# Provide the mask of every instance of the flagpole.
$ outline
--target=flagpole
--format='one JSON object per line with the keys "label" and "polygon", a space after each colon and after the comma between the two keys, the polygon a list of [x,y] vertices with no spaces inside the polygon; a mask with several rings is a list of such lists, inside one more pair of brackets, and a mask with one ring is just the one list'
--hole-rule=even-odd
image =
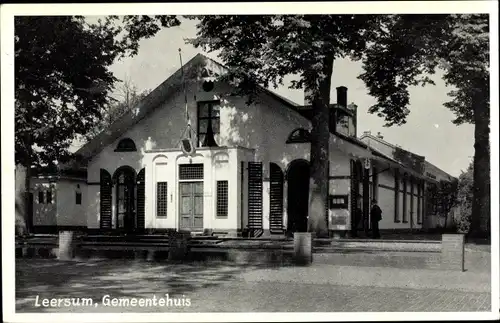
{"label": "flagpole", "polygon": [[[183,67],[182,57],[181,52],[181,48],[179,48],[178,51],[179,51],[179,55],[181,67],[181,72],[183,89],[185,102],[185,113],[186,117],[187,127],[190,128],[191,124],[190,121],[188,110],[188,106],[186,90],[184,74]],[[188,135],[190,139],[191,137],[191,133],[190,129],[189,129],[189,133]]]}

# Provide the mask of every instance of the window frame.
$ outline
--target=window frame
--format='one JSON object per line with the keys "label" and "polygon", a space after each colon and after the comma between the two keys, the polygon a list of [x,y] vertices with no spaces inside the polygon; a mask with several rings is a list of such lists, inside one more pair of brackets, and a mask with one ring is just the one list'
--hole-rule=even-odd
{"label": "window frame", "polygon": [[137,151],[137,149],[134,141],[130,138],[122,138],[118,143],[114,151],[117,152],[132,152]]}
{"label": "window frame", "polygon": [[286,143],[288,144],[295,143],[310,143],[311,141],[311,135],[309,131],[307,129],[303,128],[296,128],[288,135]]}
{"label": "window frame", "polygon": [[82,205],[82,193],[78,191],[76,191],[75,194],[75,205]]}
{"label": "window frame", "polygon": [[52,204],[53,202],[52,190],[48,189],[49,190],[46,190],[45,196],[46,204]]}
{"label": "window frame", "polygon": [[[212,129],[214,136],[214,140],[216,135],[220,135],[220,100],[212,100],[210,101],[199,101],[197,105],[197,147],[202,147],[205,138],[201,139],[201,135],[206,135],[208,127],[208,122],[216,121],[218,124],[218,128],[217,132],[212,125]],[[208,120],[207,127],[204,132],[200,131],[201,122],[199,122],[203,120]],[[206,107],[208,107],[207,116],[201,116],[201,110]],[[219,110],[219,116],[212,116],[216,114],[214,112],[213,114],[214,106],[218,106]]]}
{"label": "window frame", "polygon": [[[216,217],[219,218],[227,218],[229,213],[229,181],[227,180],[217,180],[216,183]],[[221,210],[226,211],[220,213]],[[222,187],[224,185],[225,183],[225,187]],[[221,187],[219,186],[220,183]]]}
{"label": "window frame", "polygon": [[[156,182],[156,217],[164,219],[168,217],[168,182],[166,181],[158,181],[160,182]],[[164,207],[164,213],[160,214],[160,209]],[[165,190],[165,192],[161,191],[162,195],[160,195],[160,189]],[[164,204],[160,203],[164,202]]]}
{"label": "window frame", "polygon": [[408,177],[406,173],[403,176],[402,180],[403,190],[403,200],[402,202],[403,206],[402,223],[408,223],[408,209],[407,211],[408,205],[408,200],[407,202],[408,196],[408,188],[407,190],[408,182]]}
{"label": "window frame", "polygon": [[[178,169],[178,182],[193,181],[203,181],[205,176],[204,177],[205,173],[204,167],[206,166],[202,163],[195,163],[191,164],[179,164]],[[193,173],[189,173],[188,168],[198,168],[193,170],[194,171]]]}
{"label": "window frame", "polygon": [[38,196],[37,200],[38,204],[45,204],[45,192],[44,190],[40,190],[39,192],[38,190]]}
{"label": "window frame", "polygon": [[395,187],[394,189],[395,193],[394,206],[395,204],[394,213],[394,223],[400,223],[401,221],[399,212],[400,194],[400,175],[399,170],[395,169],[394,179]]}

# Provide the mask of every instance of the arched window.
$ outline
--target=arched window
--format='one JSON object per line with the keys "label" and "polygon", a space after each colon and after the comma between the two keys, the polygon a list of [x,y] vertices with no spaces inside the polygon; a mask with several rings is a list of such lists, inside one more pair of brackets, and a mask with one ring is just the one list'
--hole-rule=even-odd
{"label": "arched window", "polygon": [[287,143],[305,143],[310,142],[310,132],[305,129],[301,128],[299,128],[292,131],[292,132],[289,136],[286,142]]}
{"label": "arched window", "polygon": [[135,151],[137,150],[135,144],[133,140],[129,138],[125,138],[121,140],[120,140],[115,151],[116,152],[128,152]]}

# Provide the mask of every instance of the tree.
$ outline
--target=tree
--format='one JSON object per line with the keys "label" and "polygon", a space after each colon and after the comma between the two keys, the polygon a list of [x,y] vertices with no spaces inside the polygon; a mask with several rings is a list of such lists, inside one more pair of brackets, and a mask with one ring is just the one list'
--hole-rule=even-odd
{"label": "tree", "polygon": [[455,179],[451,181],[441,181],[437,183],[433,184],[427,186],[426,193],[426,197],[432,207],[435,207],[435,214],[439,217],[444,219],[444,227],[441,229],[453,229],[451,228],[447,228],[448,218],[452,210],[456,205],[457,199],[458,181]]}
{"label": "tree", "polygon": [[86,139],[91,139],[101,132],[106,129],[117,120],[134,107],[151,92],[149,89],[139,92],[136,86],[132,83],[130,79],[126,79],[116,91],[115,98],[115,102],[106,107],[103,107],[101,114],[102,116],[98,123],[85,135]]}
{"label": "tree", "polygon": [[370,42],[375,41],[379,32],[381,16],[371,15],[322,15],[250,16],[241,15],[237,16],[204,16],[200,18],[197,37],[189,42],[210,52],[219,50],[220,56],[230,71],[222,77],[237,86],[242,94],[247,94],[251,97],[257,90],[256,84],[266,87],[282,85],[284,77],[288,75],[299,75],[292,83],[291,87],[297,89],[304,88],[308,98],[312,103],[313,116],[311,120],[311,157],[309,217],[308,230],[320,235],[327,233],[325,207],[327,200],[327,190],[329,154],[329,114],[331,79],[335,60],[347,56],[358,60]]}
{"label": "tree", "polygon": [[456,114],[455,124],[470,123],[475,124],[474,191],[470,235],[481,235],[489,232],[490,211],[489,206],[490,184],[489,127],[489,30],[488,15],[484,14],[471,15],[405,15],[393,18],[392,28],[388,28],[374,46],[370,47],[363,60],[365,71],[360,77],[367,84],[370,94],[377,98],[378,102],[368,110],[386,118],[387,126],[404,123],[409,111],[407,107],[409,100],[408,86],[433,83],[429,76],[438,68],[443,70],[445,83],[453,88],[448,94],[452,100],[444,105]]}
{"label": "tree", "polygon": [[458,179],[458,184],[456,200],[456,204],[458,208],[457,216],[455,217],[455,221],[457,225],[458,232],[468,233],[470,229],[472,209],[473,199],[473,163],[471,163],[466,171],[461,173]]}
{"label": "tree", "polygon": [[[91,24],[84,17],[56,16],[51,17],[37,16],[16,16],[15,23],[15,163],[24,167],[25,190],[24,217],[28,216],[31,169],[36,166],[54,166],[67,161],[70,157],[68,149],[75,137],[85,135],[89,130],[102,116],[102,109],[112,104],[110,94],[116,80],[109,68],[116,60],[126,55],[137,54],[139,38],[147,37],[152,28],[144,28],[150,18],[139,16],[125,16],[120,26],[117,16],[110,16]],[[162,27],[169,27],[179,23],[174,16],[163,16],[159,19]],[[26,222],[16,218],[16,223],[22,223],[26,227]],[[141,23],[141,30],[137,32],[137,23]],[[22,208],[16,201],[16,209]]]}
{"label": "tree", "polygon": [[[431,76],[439,66],[445,71],[445,81],[458,89],[449,95],[454,99],[446,105],[458,114],[456,123],[473,120],[476,124],[476,159],[483,165],[489,162],[486,152],[487,133],[484,120],[489,120],[487,15],[327,15],[249,16],[240,15],[236,16],[216,16],[188,17],[199,20],[197,37],[188,42],[209,51],[219,51],[219,56],[230,69],[228,74],[221,77],[238,86],[242,93],[252,95],[257,89],[256,85],[277,87],[282,84],[285,75],[298,74],[299,78],[292,82],[292,88],[305,88],[313,107],[311,153],[311,172],[310,231],[325,232],[324,208],[326,197],[328,150],[328,124],[327,109],[329,102],[330,81],[335,59],[347,56],[354,60],[362,60],[364,71],[360,76],[378,102],[368,110],[386,119],[386,126],[403,125],[409,112],[409,95],[408,90],[409,86],[432,84]],[[489,191],[488,179],[476,173],[475,205],[483,205],[482,210],[474,214],[486,214],[485,206],[480,197]],[[460,68],[465,62],[470,68],[465,72]],[[143,30],[154,31],[158,28],[149,26]]]}

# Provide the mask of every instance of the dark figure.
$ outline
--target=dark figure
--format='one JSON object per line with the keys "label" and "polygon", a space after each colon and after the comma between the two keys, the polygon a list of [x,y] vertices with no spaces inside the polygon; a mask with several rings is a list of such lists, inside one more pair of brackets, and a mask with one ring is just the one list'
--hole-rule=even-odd
{"label": "dark figure", "polygon": [[374,198],[372,201],[372,205],[370,213],[370,216],[372,231],[373,238],[376,239],[380,238],[379,226],[379,222],[382,218],[382,212],[381,208],[377,205],[377,202]]}

